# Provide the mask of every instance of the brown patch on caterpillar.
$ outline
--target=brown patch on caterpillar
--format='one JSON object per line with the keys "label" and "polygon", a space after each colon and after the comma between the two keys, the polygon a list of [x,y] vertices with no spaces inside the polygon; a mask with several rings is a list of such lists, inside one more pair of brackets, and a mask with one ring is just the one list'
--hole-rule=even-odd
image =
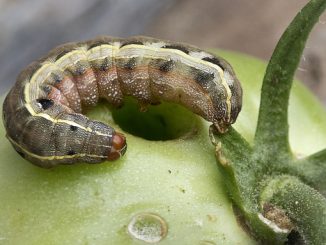
{"label": "brown patch on caterpillar", "polygon": [[105,59],[101,59],[95,60],[90,62],[96,77],[98,88],[99,93],[99,97],[107,100],[111,104],[116,107],[121,107],[123,104],[123,95],[118,77],[117,71],[116,67],[115,62],[113,64],[113,59],[109,59],[108,57],[103,58]]}
{"label": "brown patch on caterpillar", "polygon": [[149,60],[133,57],[131,58],[121,58],[116,61],[118,78],[123,95],[132,96],[136,98],[140,104],[143,111],[145,110],[147,104],[151,104],[151,102],[158,102],[152,95],[151,88],[151,84],[150,78],[148,72],[148,64]]}
{"label": "brown patch on caterpillar", "polygon": [[[213,105],[211,100],[207,93],[193,78],[181,73],[177,70],[172,71],[162,76],[162,73],[159,69],[159,63],[151,63],[151,66],[149,66],[149,73],[150,77],[153,82],[151,85],[153,96],[160,99],[160,100],[180,103],[193,112],[211,121],[215,120],[213,116],[215,114]],[[187,87],[185,90],[185,83]]]}
{"label": "brown patch on caterpillar", "polygon": [[[75,83],[69,75],[65,75],[63,74],[62,78],[60,78],[60,82],[57,82],[56,78],[59,78],[57,75],[54,79],[54,85],[53,86],[59,90],[63,95],[66,99],[68,103],[65,104],[70,106],[72,110],[79,113],[82,111],[80,95],[79,94]],[[53,84],[50,80],[49,82],[51,84]]]}
{"label": "brown patch on caterpillar", "polygon": [[169,42],[147,37],[136,37],[125,39],[104,36],[84,42],[64,44],[52,50],[44,57],[26,68],[19,76],[15,85],[6,97],[3,108],[4,122],[7,132],[7,136],[15,149],[23,154],[26,159],[41,167],[50,167],[60,164],[72,164],[80,162],[97,163],[107,160],[115,160],[124,154],[126,150],[126,138],[109,126],[99,122],[91,120],[79,113],[85,108],[97,104],[99,98],[105,98],[110,103],[116,106],[122,106],[124,96],[131,96],[136,98],[144,109],[147,104],[157,104],[161,101],[168,101],[182,104],[193,112],[212,122],[220,132],[224,132],[230,124],[234,122],[241,108],[242,89],[230,65],[222,59],[192,46],[186,44]]}
{"label": "brown patch on caterpillar", "polygon": [[118,107],[122,106],[123,102],[123,98],[124,96],[121,89],[120,83],[117,76],[116,68],[114,67],[104,71],[99,70],[94,74],[96,74],[99,92],[100,97],[105,99],[114,106]]}
{"label": "brown patch on caterpillar", "polygon": [[62,92],[58,89],[54,87],[52,87],[49,92],[47,98],[59,104],[65,105],[65,106],[69,107],[69,103],[67,99]]}
{"label": "brown patch on caterpillar", "polygon": [[81,101],[82,105],[86,107],[90,107],[95,106],[98,102],[99,96],[96,78],[95,74],[93,70],[89,65],[89,63],[85,64],[86,62],[83,64],[80,62],[77,66],[73,67],[70,68],[71,73],[73,74],[73,78],[77,88]]}

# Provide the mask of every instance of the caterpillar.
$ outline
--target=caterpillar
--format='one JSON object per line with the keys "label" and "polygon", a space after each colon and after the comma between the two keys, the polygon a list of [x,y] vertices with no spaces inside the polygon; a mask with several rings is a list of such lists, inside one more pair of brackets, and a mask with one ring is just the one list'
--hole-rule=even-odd
{"label": "caterpillar", "polygon": [[16,83],[6,96],[3,106],[3,119],[8,138],[16,151],[23,157],[38,166],[48,168],[61,164],[72,164],[80,162],[93,163],[99,163],[108,160],[115,160],[124,155],[127,147],[125,136],[108,125],[97,121],[91,120],[82,114],[85,109],[96,105],[100,99],[104,99],[117,108],[123,105],[124,96],[135,97],[143,109],[150,104],[157,104],[163,101],[179,103],[208,121],[212,122],[220,133],[224,133],[230,124],[234,123],[241,109],[242,101],[242,88],[231,66],[223,59],[191,45],[167,41],[141,36],[126,38],[119,38],[103,36],[88,41],[63,44],[55,48],[42,58],[26,67],[18,76]]}

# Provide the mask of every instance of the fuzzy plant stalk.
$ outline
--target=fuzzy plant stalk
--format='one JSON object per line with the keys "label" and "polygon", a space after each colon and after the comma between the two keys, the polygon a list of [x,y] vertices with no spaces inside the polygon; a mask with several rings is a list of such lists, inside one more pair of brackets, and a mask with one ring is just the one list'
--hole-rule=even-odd
{"label": "fuzzy plant stalk", "polygon": [[314,25],[318,21],[326,6],[326,0],[312,0],[299,12],[282,36],[276,47],[267,67],[261,91],[261,97],[258,121],[253,144],[251,145],[233,129],[223,135],[218,134],[212,127],[210,131],[212,141],[216,148],[216,153],[220,168],[224,172],[228,190],[237,208],[254,236],[263,242],[273,244],[284,243],[290,237],[297,233],[297,239],[309,244],[325,244],[326,238],[326,201],[325,197],[326,187],[326,149],[299,160],[291,150],[289,142],[288,105],[293,78],[301,57],[308,36]]}

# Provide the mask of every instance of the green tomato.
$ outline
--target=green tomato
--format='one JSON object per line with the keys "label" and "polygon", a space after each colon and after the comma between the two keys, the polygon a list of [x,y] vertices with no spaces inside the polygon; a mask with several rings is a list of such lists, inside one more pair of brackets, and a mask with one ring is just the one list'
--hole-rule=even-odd
{"label": "green tomato", "polygon": [[[208,123],[179,105],[166,103],[156,106],[150,106],[146,113],[141,113],[133,100],[127,99],[125,106],[119,110],[111,110],[107,104],[101,104],[87,114],[91,117],[108,123],[127,136],[128,148],[126,155],[117,161],[94,165],[60,166],[49,170],[36,167],[19,156],[5,137],[5,132],[1,121],[0,128],[1,143],[0,148],[0,244],[146,244],[160,241],[160,244],[256,244],[255,240],[248,235],[233,211],[232,204],[224,184],[224,178],[218,168],[213,147],[208,136]],[[289,113],[290,133],[290,143],[294,152],[299,156],[304,156],[322,149],[326,144],[326,114],[324,109],[305,87],[296,81],[292,90]],[[233,66],[243,86],[244,94],[243,109],[234,127],[252,144],[258,113],[261,83],[266,67],[264,63],[254,58],[239,54],[214,50],[215,52],[227,59]]]}

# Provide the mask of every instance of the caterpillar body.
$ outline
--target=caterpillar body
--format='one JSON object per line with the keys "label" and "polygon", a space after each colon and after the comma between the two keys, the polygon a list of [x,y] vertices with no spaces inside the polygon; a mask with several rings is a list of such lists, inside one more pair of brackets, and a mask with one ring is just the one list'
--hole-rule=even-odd
{"label": "caterpillar body", "polygon": [[106,124],[92,120],[81,114],[85,108],[95,106],[100,98],[104,98],[114,106],[122,106],[124,96],[131,96],[137,99],[142,108],[149,104],[156,104],[162,101],[174,102],[180,104],[214,124],[220,133],[225,132],[230,124],[234,123],[241,109],[242,101],[242,91],[241,86],[230,65],[223,59],[200,49],[186,44],[160,40],[148,37],[117,38],[104,36],[89,41],[65,44],[53,49],[46,56],[31,64],[20,73],[15,84],[6,97],[3,107],[3,118],[8,138],[17,152],[32,163],[42,167],[49,168],[61,164],[73,164],[78,162],[97,163],[107,160],[115,160],[124,154],[127,148],[125,137]]}

